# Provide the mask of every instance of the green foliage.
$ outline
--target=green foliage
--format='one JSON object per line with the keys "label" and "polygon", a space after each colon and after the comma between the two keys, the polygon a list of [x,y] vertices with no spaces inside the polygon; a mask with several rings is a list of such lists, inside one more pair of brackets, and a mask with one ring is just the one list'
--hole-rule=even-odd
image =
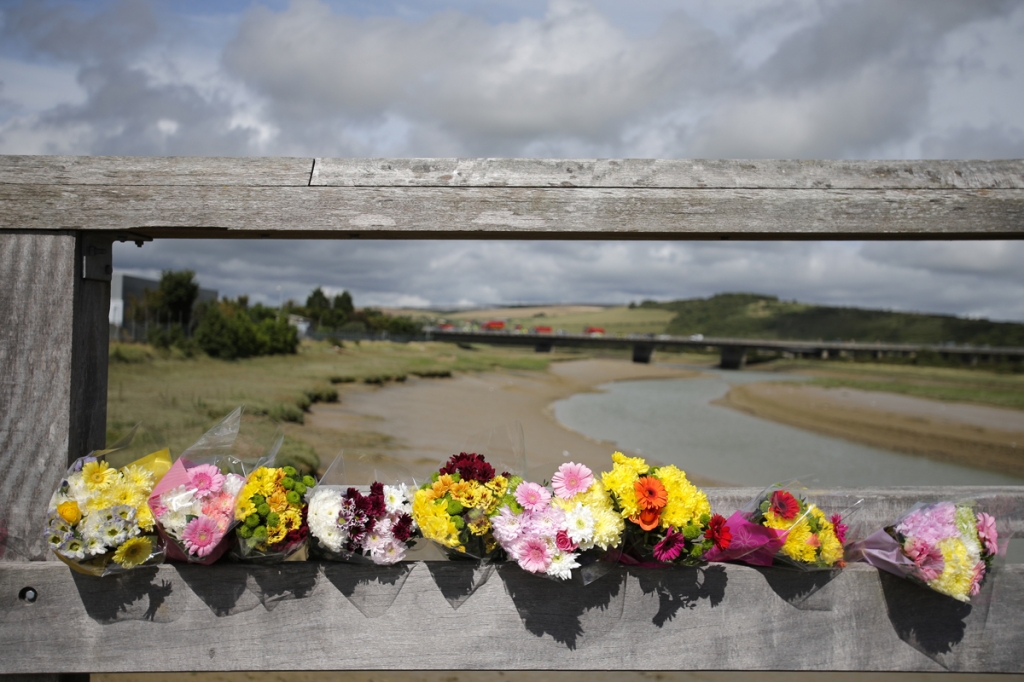
{"label": "green foliage", "polygon": [[225,301],[204,306],[194,337],[198,346],[211,357],[230,360],[264,355],[285,354],[294,354],[298,346],[297,330],[282,319],[266,317],[258,307],[254,309],[260,317],[260,322],[254,322],[247,309],[236,302]]}
{"label": "green foliage", "polygon": [[717,294],[707,299],[691,299],[659,303],[644,300],[640,307],[665,309],[677,313],[666,330],[669,334],[686,336],[697,333],[712,336],[770,339],[833,340],[854,340],[862,342],[920,343],[935,344],[947,343],[1002,346],[1024,346],[1024,324],[967,319],[950,316],[812,305],[783,301],[774,296],[746,293]]}
{"label": "green foliage", "polygon": [[191,270],[176,271],[164,270],[157,290],[159,306],[170,322],[179,322],[187,328],[190,321],[192,310],[199,293],[199,286],[195,279],[195,272]]}

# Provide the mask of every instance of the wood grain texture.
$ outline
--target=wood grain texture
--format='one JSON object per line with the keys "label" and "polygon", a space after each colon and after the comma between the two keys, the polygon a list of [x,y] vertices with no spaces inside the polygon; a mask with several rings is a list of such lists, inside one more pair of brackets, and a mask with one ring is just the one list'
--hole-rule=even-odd
{"label": "wood grain texture", "polygon": [[[1024,633],[1018,622],[1024,603],[1024,565],[1011,565],[993,575],[973,607],[859,564],[835,574],[716,565],[700,568],[616,569],[590,585],[557,582],[526,574],[511,564],[500,567],[481,585],[473,563],[433,562],[384,567],[310,562],[263,567],[225,563],[207,567],[165,565],[102,579],[72,573],[63,563],[0,564],[0,673],[244,670],[459,669],[900,670],[982,672],[1024,672]],[[986,504],[1018,508],[1024,499],[1023,487],[831,490],[808,493],[826,510],[840,509],[864,498],[860,518],[870,525],[889,522],[915,502],[990,496]],[[727,513],[758,492],[756,488],[707,489],[714,507]],[[39,594],[33,604],[18,597],[26,586]]]}
{"label": "wood grain texture", "polygon": [[71,412],[73,319],[76,289],[76,236],[68,233],[36,234],[0,234],[0,355],[0,526],[5,524],[8,536],[3,562],[45,558],[48,554],[40,534],[44,521],[46,503],[67,468]]}
{"label": "wood grain texture", "polygon": [[[590,585],[556,583],[503,565],[455,610],[449,600],[473,581],[472,564],[437,562],[409,564],[390,570],[344,564],[293,563],[276,568],[223,564],[207,567],[166,565],[105,579],[81,576],[54,562],[0,565],[0,672],[417,669],[850,670],[1017,672],[1024,670],[1024,633],[1018,623],[1024,603],[1024,566],[1011,566],[992,579],[987,608],[962,604],[861,564],[832,575],[728,565],[694,568],[614,570]],[[29,585],[40,595],[34,604],[18,599],[18,593]]]}
{"label": "wood grain texture", "polygon": [[0,155],[0,184],[108,185],[112,186],[155,185],[195,186],[200,185],[305,186],[309,183],[313,160],[308,158],[138,157]]}
{"label": "wood grain texture", "polygon": [[676,188],[705,189],[724,188],[811,189],[1024,189],[1024,160],[968,161],[719,160],[625,159],[344,159],[316,158],[311,185],[331,186],[563,187]]}
{"label": "wood grain texture", "polygon": [[1020,237],[1024,234],[1024,190],[848,190],[722,189],[718,190],[589,188],[367,188],[323,187],[30,185],[0,184],[0,229],[66,229],[129,230],[154,237],[423,238],[562,239],[767,238],[778,239]]}

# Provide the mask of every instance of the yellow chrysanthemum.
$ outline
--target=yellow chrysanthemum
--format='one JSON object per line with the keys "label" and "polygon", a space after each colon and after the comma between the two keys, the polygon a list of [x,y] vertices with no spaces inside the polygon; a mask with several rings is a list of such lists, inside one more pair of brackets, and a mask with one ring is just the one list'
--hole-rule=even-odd
{"label": "yellow chrysanthemum", "polygon": [[289,508],[289,503],[287,498],[287,494],[282,488],[274,491],[271,495],[266,496],[266,501],[272,512],[282,513]]}
{"label": "yellow chrysanthemum", "polygon": [[150,531],[154,528],[155,522],[152,512],[148,504],[143,503],[141,506],[137,507],[137,521],[140,528],[146,531]]}
{"label": "yellow chrysanthemum", "polygon": [[974,564],[964,543],[959,538],[949,538],[939,542],[938,547],[944,557],[944,570],[938,578],[927,584],[942,593],[964,602],[969,601],[969,595],[974,573]]}
{"label": "yellow chrysanthemum", "polygon": [[843,547],[836,536],[834,530],[834,525],[825,519],[820,525],[818,536],[820,544],[820,559],[830,566],[843,559],[844,553]]}
{"label": "yellow chrysanthemum", "polygon": [[69,524],[73,525],[79,522],[82,518],[82,514],[78,504],[72,500],[71,500],[60,503],[57,507],[57,511],[61,518]]}
{"label": "yellow chrysanthemum", "polygon": [[453,499],[457,500],[465,507],[478,507],[480,503],[481,494],[486,492],[486,488],[474,481],[463,480],[452,484],[449,493]]}
{"label": "yellow chrysanthemum", "polygon": [[136,508],[145,503],[147,495],[142,490],[123,479],[116,481],[104,491],[104,496],[114,504],[110,505],[126,505]]}
{"label": "yellow chrysanthemum", "polygon": [[256,507],[250,500],[248,496],[244,498],[240,498],[236,510],[235,518],[240,521],[244,521],[250,515],[257,513]]}
{"label": "yellow chrysanthemum", "polygon": [[293,508],[280,513],[280,525],[284,528],[286,532],[299,529],[302,524],[301,512]]}
{"label": "yellow chrysanthemum", "polygon": [[155,484],[155,476],[149,469],[133,464],[121,468],[123,479],[133,486],[141,490],[148,495],[152,490]]}
{"label": "yellow chrysanthemum", "polygon": [[496,475],[492,480],[485,484],[485,486],[492,494],[494,500],[499,501],[504,497],[508,490],[508,479],[501,475]]}
{"label": "yellow chrysanthemum", "polygon": [[491,529],[491,525],[490,518],[482,513],[481,514],[468,523],[467,526],[472,534],[478,536],[484,536],[488,534]]}
{"label": "yellow chrysanthemum", "polygon": [[124,568],[130,568],[141,565],[147,561],[151,555],[153,550],[152,542],[147,537],[137,537],[126,540],[116,551],[113,556],[113,560]]}
{"label": "yellow chrysanthemum", "polygon": [[681,528],[692,522],[696,522],[702,515],[711,513],[710,505],[704,492],[688,481],[684,472],[673,465],[668,465],[657,469],[655,476],[661,481],[667,491],[667,502],[662,510],[660,519],[662,529],[670,527]]}
{"label": "yellow chrysanthemum", "polygon": [[83,480],[88,490],[93,491],[99,491],[104,490],[112,484],[118,477],[118,471],[115,469],[111,469],[105,461],[87,462],[83,467],[82,472]]}
{"label": "yellow chrysanthemum", "polygon": [[251,474],[246,485],[247,488],[251,487],[252,491],[249,495],[258,494],[264,497],[270,497],[276,490],[280,489],[278,483],[284,476],[284,470],[279,468],[259,467]]}
{"label": "yellow chrysanthemum", "polygon": [[91,513],[107,509],[117,504],[110,496],[105,493],[108,491],[99,491],[89,497],[85,502],[85,508],[87,513]]}
{"label": "yellow chrysanthemum", "polygon": [[781,552],[792,559],[808,563],[814,563],[817,555],[817,547],[814,541],[806,515],[802,516],[795,520],[789,520],[778,517],[772,512],[768,510],[765,514],[765,526],[779,530],[788,530]]}
{"label": "yellow chrysanthemum", "polygon": [[447,511],[447,504],[430,498],[427,490],[418,490],[415,494],[413,500],[413,516],[424,537],[438,542],[449,547],[460,547],[459,533]]}
{"label": "yellow chrysanthemum", "polygon": [[268,533],[267,540],[259,546],[265,548],[278,543],[285,539],[287,532],[283,524],[279,524],[275,527],[267,529]]}
{"label": "yellow chrysanthemum", "polygon": [[612,471],[602,473],[601,479],[605,488],[614,495],[621,510],[621,514],[624,519],[639,516],[640,510],[634,486],[640,475],[648,473],[650,468],[642,458],[628,458],[619,451],[612,454],[613,464]]}
{"label": "yellow chrysanthemum", "polygon": [[449,493],[456,484],[456,483],[449,474],[442,474],[432,483],[431,488],[436,499],[443,497]]}
{"label": "yellow chrysanthemum", "polygon": [[597,508],[592,510],[594,518],[594,544],[602,549],[618,546],[621,541],[621,535],[625,526],[624,519],[609,506],[603,509]]}

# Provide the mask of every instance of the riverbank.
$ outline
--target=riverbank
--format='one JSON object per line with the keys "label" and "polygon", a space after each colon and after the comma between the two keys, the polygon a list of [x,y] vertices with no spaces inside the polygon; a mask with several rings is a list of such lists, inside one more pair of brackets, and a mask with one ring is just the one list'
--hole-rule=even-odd
{"label": "riverbank", "polygon": [[[656,364],[644,365],[616,359],[586,359],[552,363],[546,372],[506,370],[457,375],[445,380],[410,378],[403,384],[379,388],[360,385],[345,388],[341,403],[315,405],[306,423],[323,432],[374,432],[382,435],[369,457],[359,458],[358,449],[346,450],[346,466],[368,469],[352,475],[363,476],[371,467],[394,461],[419,478],[427,476],[447,457],[479,440],[465,440],[489,427],[518,421],[523,427],[529,475],[537,480],[549,478],[560,463],[569,459],[581,462],[598,471],[608,467],[610,454],[617,448],[614,443],[590,439],[557,423],[550,406],[556,401],[580,393],[596,391],[601,384],[624,380],[693,378],[700,373]],[[699,485],[715,485],[714,480],[692,477]]]}
{"label": "riverbank", "polygon": [[876,447],[1024,478],[1024,411],[981,405],[942,401],[850,388],[830,388],[786,382],[773,383],[753,383],[734,387],[716,403],[761,418],[821,434]]}

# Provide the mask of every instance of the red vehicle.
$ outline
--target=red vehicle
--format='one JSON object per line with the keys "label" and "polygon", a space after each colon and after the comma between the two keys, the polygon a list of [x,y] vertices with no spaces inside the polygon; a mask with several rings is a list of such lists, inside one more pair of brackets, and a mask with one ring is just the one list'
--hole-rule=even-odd
{"label": "red vehicle", "polygon": [[437,326],[438,330],[445,331],[455,330],[455,325],[451,323],[442,323]]}
{"label": "red vehicle", "polygon": [[605,329],[600,327],[589,326],[584,328],[584,334],[591,336],[603,336],[605,333]]}
{"label": "red vehicle", "polygon": [[551,326],[537,326],[532,329],[532,333],[539,334],[551,334],[553,330]]}
{"label": "red vehicle", "polygon": [[492,320],[484,323],[481,327],[481,331],[503,331],[505,328],[505,322],[500,320]]}

